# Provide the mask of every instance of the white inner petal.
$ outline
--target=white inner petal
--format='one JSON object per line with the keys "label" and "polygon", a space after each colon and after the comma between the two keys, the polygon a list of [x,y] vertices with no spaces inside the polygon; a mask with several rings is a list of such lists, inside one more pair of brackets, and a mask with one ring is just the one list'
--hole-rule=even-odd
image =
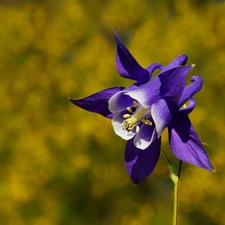
{"label": "white inner petal", "polygon": [[121,125],[121,123],[122,123],[124,119],[123,117],[123,113],[118,113],[116,114],[115,114],[112,120],[112,123],[115,133],[122,138],[126,140],[129,140],[133,138],[135,134],[136,134],[135,129],[133,129],[129,132],[128,132],[124,130],[123,129]]}

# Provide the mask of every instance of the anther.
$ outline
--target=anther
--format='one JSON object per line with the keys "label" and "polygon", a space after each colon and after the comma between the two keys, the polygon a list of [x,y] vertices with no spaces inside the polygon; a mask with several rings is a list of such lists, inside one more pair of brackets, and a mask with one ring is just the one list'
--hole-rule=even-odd
{"label": "anther", "polygon": [[131,117],[131,115],[129,114],[124,114],[123,117],[124,118],[126,119]]}
{"label": "anther", "polygon": [[148,125],[152,125],[152,122],[149,120],[144,119],[140,120],[145,124]]}
{"label": "anther", "polygon": [[138,108],[138,103],[135,101],[133,101],[133,104],[135,108]]}
{"label": "anther", "polygon": [[129,132],[133,129],[134,125],[135,124],[130,123],[129,120],[130,119],[125,119],[127,120],[124,120],[122,124],[121,123],[123,130],[125,130]]}
{"label": "anther", "polygon": [[134,113],[130,107],[128,107],[126,108],[128,112],[133,113]]}
{"label": "anther", "polygon": [[136,126],[136,133],[138,133],[140,129],[140,128],[137,124]]}
{"label": "anther", "polygon": [[132,108],[128,107],[126,108],[129,113],[124,114],[123,116],[124,120],[121,125],[123,130],[127,131],[128,132],[132,131],[134,127],[136,129],[136,133],[138,133],[140,129],[139,125],[139,122],[141,122],[147,125],[152,125],[152,123],[150,120],[146,119],[146,115],[148,119],[149,116],[150,118],[150,110],[147,109],[139,105],[138,102],[134,101],[133,103],[133,107]]}

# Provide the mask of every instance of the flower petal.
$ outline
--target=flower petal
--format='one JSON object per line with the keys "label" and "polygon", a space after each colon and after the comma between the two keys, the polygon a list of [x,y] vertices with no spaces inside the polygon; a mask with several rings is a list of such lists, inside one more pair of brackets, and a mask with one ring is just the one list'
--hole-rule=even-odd
{"label": "flower petal", "polygon": [[132,98],[138,101],[143,107],[147,108],[151,107],[152,104],[159,99],[163,97],[164,98],[168,101],[177,106],[179,100],[185,87],[186,77],[192,66],[185,66],[183,67],[179,67],[168,70],[161,73],[146,83],[141,85],[137,88],[126,93],[128,95]]}
{"label": "flower petal", "polygon": [[184,108],[182,108],[178,111],[185,113],[187,116],[190,112],[191,113],[195,106],[196,102],[194,98],[192,97],[190,100],[190,101],[189,105]]}
{"label": "flower petal", "polygon": [[115,31],[114,33],[117,44],[116,63],[117,68],[118,72],[122,77],[132,79],[138,81],[139,83],[143,83],[147,82],[150,78],[150,75],[148,71],[140,66],[138,63],[128,50],[118,36],[115,29]]}
{"label": "flower petal", "polygon": [[134,101],[130,96],[126,95],[126,92],[122,91],[118,93],[111,97],[109,101],[109,110],[114,113],[116,113],[126,110],[127,107],[132,107],[133,105],[133,101]]}
{"label": "flower petal", "polygon": [[132,98],[139,102],[143,107],[148,108],[156,101],[160,98],[160,88],[161,84],[160,80],[158,76],[157,76],[153,78],[153,79],[146,83],[141,85],[137,88],[135,90],[127,91],[126,95],[128,95]]}
{"label": "flower petal", "polygon": [[160,152],[161,139],[156,139],[149,147],[144,150],[141,150],[135,147],[133,143],[133,140],[129,140],[127,143],[125,153],[125,166],[127,170],[129,175],[134,183],[137,184],[147,177],[154,169],[157,163],[159,158]]}
{"label": "flower petal", "polygon": [[186,64],[188,60],[188,56],[184,54],[182,55],[181,55],[177,57],[165,67],[164,68],[163,70],[165,71],[173,68],[178,67],[182,65],[185,65]]}
{"label": "flower petal", "polygon": [[112,88],[106,89],[87,97],[82,99],[76,100],[70,99],[71,102],[77,106],[88,111],[98,113],[108,118],[112,118],[113,114],[109,111],[108,106],[108,102],[111,97],[118,92],[119,92],[125,88],[121,87],[114,87]]}
{"label": "flower petal", "polygon": [[112,121],[113,129],[114,127],[114,132],[119,136],[125,140],[129,140],[133,138],[136,133],[135,127],[132,131],[129,132],[124,130],[123,131],[122,124],[123,120],[124,122],[123,114],[124,116],[125,112],[119,112],[121,113],[117,113],[113,116]]}
{"label": "flower petal", "polygon": [[135,90],[137,87],[137,83],[135,83],[130,86],[117,93],[110,98],[108,103],[109,107],[109,110],[114,113],[117,113],[126,110],[127,107],[133,107],[133,102],[134,100],[125,93],[131,90]]}
{"label": "flower petal", "polygon": [[168,70],[158,75],[162,84],[161,87],[161,93],[162,97],[168,101],[169,101],[174,104],[177,105],[180,98],[183,92],[185,86],[186,80],[188,73],[192,68],[192,66],[182,66],[184,67],[179,67]]}
{"label": "flower petal", "polygon": [[164,129],[166,128],[170,121],[172,117],[173,110],[172,110],[164,99],[160,99],[160,100],[152,105],[151,112],[152,117],[156,127],[156,130],[158,134],[158,138],[160,137]]}
{"label": "flower petal", "polygon": [[183,161],[203,168],[209,170],[213,171],[213,167],[211,163],[203,146],[200,141],[198,136],[193,127],[187,115],[183,113],[179,112],[176,117],[175,116],[168,127],[169,131],[169,136],[170,146],[172,151],[177,158]]}
{"label": "flower petal", "polygon": [[198,92],[201,90],[203,83],[203,79],[201,77],[197,76],[192,76],[190,80],[192,83],[188,85],[184,88],[184,90],[178,103],[178,106],[181,107],[192,97]]}
{"label": "flower petal", "polygon": [[157,137],[157,133],[154,125],[147,125],[143,124],[139,131],[136,135],[134,139],[134,145],[138,148],[142,150],[145,150]]}

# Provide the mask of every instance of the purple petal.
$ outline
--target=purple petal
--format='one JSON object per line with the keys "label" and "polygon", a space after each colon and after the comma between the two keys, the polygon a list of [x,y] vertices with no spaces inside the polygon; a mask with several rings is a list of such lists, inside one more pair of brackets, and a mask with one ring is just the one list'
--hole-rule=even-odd
{"label": "purple petal", "polygon": [[162,69],[165,71],[173,68],[178,67],[182,65],[185,65],[186,64],[188,60],[188,56],[184,54],[182,55],[181,55],[177,57],[165,67]]}
{"label": "purple petal", "polygon": [[82,99],[76,100],[70,99],[71,102],[77,106],[88,111],[98,113],[108,118],[112,118],[113,114],[109,111],[108,106],[108,102],[111,97],[118,92],[119,92],[125,88],[121,87],[114,87],[112,88],[106,89],[87,97]]}
{"label": "purple petal", "polygon": [[127,170],[129,175],[134,183],[137,184],[147,177],[154,169],[157,163],[159,158],[160,152],[161,139],[156,139],[149,147],[144,150],[141,150],[135,147],[133,143],[133,140],[129,140],[127,143],[125,153],[125,166]]}
{"label": "purple petal", "polygon": [[160,98],[160,88],[161,84],[160,80],[158,76],[157,76],[153,78],[153,79],[146,83],[141,85],[137,88],[134,90],[129,91],[125,94],[127,95],[139,102],[143,107],[148,108],[157,100]]}
{"label": "purple petal", "polygon": [[126,93],[126,92],[137,89],[137,83],[135,83],[117,93],[110,98],[108,103],[109,105],[109,110],[114,113],[117,113],[126,110],[127,107],[133,107],[133,103],[134,99],[130,98]]}
{"label": "purple petal", "polygon": [[191,98],[190,101],[189,105],[184,108],[182,108],[178,111],[185,113],[187,115],[192,112],[195,106],[196,102],[194,98]]}
{"label": "purple petal", "polygon": [[185,87],[180,99],[178,103],[178,106],[181,107],[193,96],[198,92],[201,90],[203,83],[203,79],[201,77],[197,76],[192,76],[190,80],[192,83],[188,85]]}
{"label": "purple petal", "polygon": [[172,117],[172,112],[174,111],[170,109],[168,104],[167,103],[164,99],[160,99],[160,100],[152,105],[151,112],[152,117],[155,124],[157,133],[158,133],[158,137],[160,137],[163,131],[168,125]]}
{"label": "purple petal", "polygon": [[110,98],[108,104],[109,102],[108,106],[109,104],[109,110],[114,113],[116,113],[126,110],[127,107],[133,107],[133,103],[134,99],[133,100],[130,96],[126,95],[126,92],[124,91],[122,91],[114,95]]}
{"label": "purple petal", "polygon": [[158,69],[162,70],[163,68],[164,67],[160,64],[158,63],[154,63],[150,65],[146,68],[146,71],[147,69],[150,75],[149,79],[150,78],[151,79],[153,72],[157,69]]}
{"label": "purple petal", "polygon": [[131,131],[130,132],[123,130],[122,126],[122,122],[126,119],[123,118],[123,115],[126,113],[124,112],[119,112],[121,113],[117,113],[113,116],[112,121],[112,123],[114,130],[115,133],[119,136],[125,140],[129,140],[133,138],[135,136],[136,132],[135,128]]}
{"label": "purple petal", "polygon": [[192,68],[192,66],[182,66],[184,67],[179,67],[168,70],[158,75],[160,79],[162,84],[161,89],[161,94],[163,97],[164,98],[174,104],[177,105],[180,98],[183,92],[185,86],[186,80],[188,73]]}
{"label": "purple petal", "polygon": [[187,115],[180,112],[178,112],[176,117],[172,120],[168,128],[169,128],[169,134],[170,146],[172,151],[177,158],[183,161],[203,168],[209,170],[213,171],[213,167],[211,163],[203,146],[200,141],[198,136],[193,127]]}
{"label": "purple petal", "polygon": [[161,73],[146,83],[141,85],[137,88],[134,90],[128,91],[126,94],[130,96],[132,98],[138,101],[143,107],[148,108],[156,101],[162,97],[164,98],[175,106],[177,106],[179,100],[183,92],[186,80],[186,77],[192,66],[185,66],[183,67],[179,67],[168,70]]}
{"label": "purple petal", "polygon": [[138,63],[128,50],[118,36],[115,29],[115,31],[114,33],[117,44],[116,60],[116,64],[118,72],[122,77],[132,79],[138,81],[139,83],[143,83],[147,82],[150,78],[150,75],[148,71],[140,66]]}
{"label": "purple petal", "polygon": [[142,150],[145,150],[157,137],[157,133],[154,125],[147,125],[143,124],[140,129],[140,130],[136,135],[134,139],[134,145],[138,148]]}

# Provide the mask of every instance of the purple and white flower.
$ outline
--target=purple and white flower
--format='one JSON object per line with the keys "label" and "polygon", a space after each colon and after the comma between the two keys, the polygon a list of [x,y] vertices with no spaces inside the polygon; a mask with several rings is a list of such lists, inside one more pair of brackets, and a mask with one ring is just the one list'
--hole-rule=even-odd
{"label": "purple and white flower", "polygon": [[[168,128],[170,146],[173,153],[177,158],[183,161],[203,168],[209,170],[213,170],[213,167],[202,144],[187,115],[194,109],[195,105],[194,95],[201,90],[203,82],[202,78],[198,76],[191,76],[191,84],[185,86],[187,76],[193,65],[185,66],[188,58],[184,55],[179,56],[165,67],[158,63],[154,63],[146,68],[141,67],[122,42],[115,31],[115,38],[117,43],[116,64],[118,72],[122,77],[134,80],[134,84],[128,87],[115,87],[103,90],[83,99],[77,100],[70,99],[72,103],[88,111],[98,113],[108,118],[112,119],[112,123],[115,133],[127,141],[125,153],[125,166],[133,182],[137,184],[145,178],[152,172],[156,165],[160,155],[161,135],[165,128]],[[160,69],[159,74],[152,78],[152,74],[156,69]],[[189,105],[184,105],[190,100]]]}

